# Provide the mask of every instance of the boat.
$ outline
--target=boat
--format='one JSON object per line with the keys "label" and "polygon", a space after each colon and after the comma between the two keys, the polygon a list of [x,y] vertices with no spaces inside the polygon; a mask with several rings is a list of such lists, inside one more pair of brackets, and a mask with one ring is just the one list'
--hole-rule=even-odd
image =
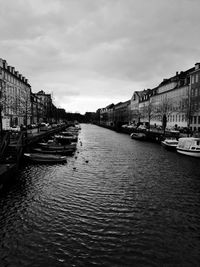
{"label": "boat", "polygon": [[60,135],[72,137],[77,137],[78,135],[78,133],[74,132],[67,131],[63,131],[59,133],[61,134]]}
{"label": "boat", "polygon": [[54,137],[56,141],[62,144],[69,144],[73,142],[77,142],[78,138],[77,136],[65,136],[61,134],[57,135],[54,136]]}
{"label": "boat", "polygon": [[165,140],[161,141],[161,145],[166,149],[172,151],[176,151],[176,148],[178,144],[178,140],[173,138],[166,138]]}
{"label": "boat", "polygon": [[65,155],[70,155],[74,154],[75,150],[73,149],[66,149],[60,150],[62,149],[58,150],[54,149],[55,150],[45,149],[39,148],[35,148],[31,150],[35,153],[50,154],[52,154],[56,155],[54,154]]}
{"label": "boat", "polygon": [[29,160],[33,162],[40,163],[62,163],[67,162],[67,160],[66,156],[56,155],[49,154],[35,153],[24,153],[24,157]]}
{"label": "boat", "polygon": [[75,151],[76,147],[76,143],[73,143],[65,145],[60,144],[56,142],[45,142],[47,143],[43,142],[45,143],[38,143],[38,145],[44,149],[49,150],[61,150],[70,149],[74,149]]}
{"label": "boat", "polygon": [[176,149],[178,153],[180,153],[186,155],[200,158],[200,138],[190,137],[187,137],[183,138],[179,138],[179,141]]}
{"label": "boat", "polygon": [[146,140],[146,134],[141,132],[135,132],[131,133],[130,137],[133,139],[142,140]]}

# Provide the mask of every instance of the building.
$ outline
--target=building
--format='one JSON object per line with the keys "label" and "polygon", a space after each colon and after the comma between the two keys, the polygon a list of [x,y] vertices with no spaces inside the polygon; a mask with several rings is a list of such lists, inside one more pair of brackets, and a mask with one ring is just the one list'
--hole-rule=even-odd
{"label": "building", "polygon": [[66,120],[67,116],[66,111],[65,113],[65,109],[61,108],[57,108],[57,114],[56,121],[59,122],[64,122]]}
{"label": "building", "polygon": [[109,108],[112,104],[109,105],[104,108],[101,108],[100,111],[100,124],[103,125],[108,126],[109,125],[108,120],[108,110]]}
{"label": "building", "polygon": [[167,128],[184,128],[189,126],[188,117],[188,106],[190,86],[190,72],[194,69],[190,69],[181,73],[176,72],[176,75],[168,79],[163,79],[156,89],[156,93],[151,96],[151,102],[153,107],[153,111],[154,115],[153,114],[152,122],[158,125],[162,125],[163,116],[165,115],[167,119]]}
{"label": "building", "polygon": [[194,68],[192,72],[191,70],[190,77],[190,92],[189,97],[190,95],[190,100],[188,104],[188,114],[190,127],[193,131],[197,131],[200,132],[200,63],[196,63]]}
{"label": "building", "polygon": [[130,102],[130,123],[132,124],[136,124],[138,123],[140,119],[139,108],[139,104],[142,93],[142,91],[135,91],[132,96]]}
{"label": "building", "polygon": [[30,124],[31,116],[31,87],[29,83],[28,84],[28,79],[23,76],[17,71],[16,71],[14,67],[8,65],[6,61],[0,58],[0,97],[1,129],[8,129],[10,126],[23,124],[24,125]]}
{"label": "building", "polygon": [[124,124],[128,124],[130,120],[130,102],[131,102],[129,99],[128,101],[122,102],[119,103],[114,106],[114,126],[118,128],[122,126]]}
{"label": "building", "polygon": [[[134,92],[131,101],[131,107],[132,121],[138,121],[142,122],[146,124],[161,126],[165,115],[167,119],[167,128],[183,128],[190,127],[190,120],[191,112],[189,112],[190,92],[190,76],[194,69],[194,67],[184,72],[182,70],[180,73],[176,72],[176,75],[162,81],[158,86],[152,89],[149,89],[138,92]],[[196,118],[192,121],[197,121],[197,114],[195,114]],[[194,101],[199,102],[198,98]],[[197,107],[197,104],[194,105]]]}
{"label": "building", "polygon": [[37,124],[43,121],[43,116],[42,118],[43,112],[43,104],[41,100],[35,93],[31,93],[31,123],[33,124]]}
{"label": "building", "polygon": [[42,90],[36,93],[35,94],[40,101],[41,105],[41,108],[39,116],[42,120],[42,121],[47,122],[52,122],[53,118],[56,115],[54,114],[53,113],[53,105],[52,101],[51,94],[47,94]]}
{"label": "building", "polygon": [[153,108],[151,100],[151,95],[152,97],[155,91],[156,94],[156,89],[146,89],[141,92],[139,96],[139,107],[138,118],[138,122],[144,123],[150,125],[152,117],[153,117]]}

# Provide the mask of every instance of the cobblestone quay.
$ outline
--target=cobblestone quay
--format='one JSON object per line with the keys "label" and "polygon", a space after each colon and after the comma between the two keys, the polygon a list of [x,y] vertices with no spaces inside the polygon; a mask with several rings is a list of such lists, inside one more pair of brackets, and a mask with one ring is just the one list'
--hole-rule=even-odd
{"label": "cobblestone quay", "polygon": [[15,183],[7,189],[3,188],[0,195],[0,266],[121,266],[199,266],[200,258],[199,251],[200,241],[199,237],[200,227],[200,178],[199,160],[164,150],[159,144],[133,140],[127,135],[89,124],[82,126],[77,152],[73,157],[68,157],[68,164],[48,165],[25,165],[18,175]]}

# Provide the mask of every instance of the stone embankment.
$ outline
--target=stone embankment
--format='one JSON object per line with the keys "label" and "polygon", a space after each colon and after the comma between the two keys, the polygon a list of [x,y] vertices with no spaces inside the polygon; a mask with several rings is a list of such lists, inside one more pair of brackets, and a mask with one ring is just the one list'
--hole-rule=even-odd
{"label": "stone embankment", "polygon": [[146,129],[126,128],[120,127],[108,126],[103,124],[99,124],[95,123],[97,125],[101,127],[102,127],[119,132],[127,134],[129,134],[129,135],[134,132],[142,132],[146,134],[146,140],[151,142],[155,142],[159,143],[167,137],[173,137],[178,139],[180,137],[180,133],[177,131],[165,131],[165,132],[161,129],[154,129],[156,128]]}
{"label": "stone embankment", "polygon": [[15,173],[19,168],[20,167],[23,156],[23,152],[29,150],[31,146],[44,139],[46,139],[50,136],[61,131],[71,125],[67,125],[65,124],[63,125],[58,126],[55,128],[51,128],[45,131],[42,131],[33,129],[33,131],[30,130],[22,132],[12,133],[6,133],[2,139],[1,143],[0,144],[0,190],[4,184],[14,178]]}

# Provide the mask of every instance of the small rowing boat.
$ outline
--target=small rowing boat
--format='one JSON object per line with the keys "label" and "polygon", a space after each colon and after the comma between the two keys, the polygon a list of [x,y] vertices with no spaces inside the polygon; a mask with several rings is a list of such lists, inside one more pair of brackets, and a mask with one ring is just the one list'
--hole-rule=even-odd
{"label": "small rowing boat", "polygon": [[54,149],[51,150],[49,149],[35,148],[31,150],[35,153],[50,154],[52,154],[56,155],[54,154],[67,155],[71,155],[76,151],[73,149],[66,149],[60,150],[62,149],[58,150]]}
{"label": "small rowing boat", "polygon": [[56,155],[49,154],[35,153],[24,153],[24,157],[29,160],[33,162],[40,163],[62,163],[67,162],[67,160],[66,156]]}

